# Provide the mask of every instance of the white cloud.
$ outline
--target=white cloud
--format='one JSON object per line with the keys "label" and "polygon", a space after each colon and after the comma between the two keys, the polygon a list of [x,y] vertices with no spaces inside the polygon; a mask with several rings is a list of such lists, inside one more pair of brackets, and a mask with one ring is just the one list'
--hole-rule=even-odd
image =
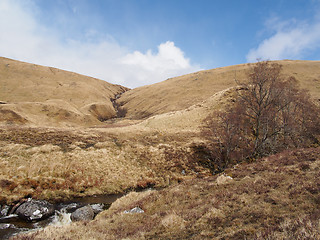
{"label": "white cloud", "polygon": [[122,64],[126,65],[126,69],[137,74],[137,80],[140,82],[147,81],[144,79],[150,79],[148,83],[152,83],[153,79],[157,79],[156,81],[164,80],[169,77],[176,76],[200,70],[199,66],[191,66],[189,59],[185,58],[184,54],[179,48],[174,45],[174,42],[168,41],[165,43],[163,43],[158,46],[158,53],[153,53],[149,49],[146,54],[136,51],[127,55],[120,60]]}
{"label": "white cloud", "polygon": [[320,47],[320,22],[317,21],[312,23],[299,22],[295,20],[285,21],[279,21],[276,19],[272,19],[267,22],[267,27],[275,32],[271,37],[266,39],[261,42],[257,48],[250,50],[247,56],[247,61],[252,62],[259,58],[265,60],[265,59],[272,60],[290,59],[297,58],[301,58],[310,51],[312,51]]}
{"label": "white cloud", "polygon": [[174,44],[174,42],[167,41],[166,43],[163,43],[158,46],[158,54],[153,54],[150,50],[145,54],[140,53],[142,52],[136,51],[132,54],[128,54],[123,60],[123,63],[130,65],[134,65],[151,70],[156,70],[160,68],[172,69],[181,68],[186,68],[190,67],[189,60],[184,57],[184,53],[178,48]]}
{"label": "white cloud", "polygon": [[125,46],[120,46],[111,36],[102,34],[97,32],[93,29],[82,35],[84,40],[70,39],[61,39],[62,34],[48,26],[44,26],[36,17],[35,12],[40,10],[35,6],[31,0],[0,0],[0,46],[0,56],[11,58],[43,65],[51,66],[99,78],[109,82],[123,85],[129,87],[135,87],[150,84],[164,80],[169,77],[176,76],[200,70],[199,66],[191,64],[189,59],[186,58],[182,50],[169,41],[159,45],[156,54],[149,50],[145,53],[137,51],[129,52]]}

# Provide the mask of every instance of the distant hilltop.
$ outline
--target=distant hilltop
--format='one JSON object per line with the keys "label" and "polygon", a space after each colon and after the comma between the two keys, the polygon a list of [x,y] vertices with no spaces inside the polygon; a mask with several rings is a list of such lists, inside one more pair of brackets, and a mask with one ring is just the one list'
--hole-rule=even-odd
{"label": "distant hilltop", "polygon": [[[46,67],[0,57],[0,123],[5,124],[24,124],[48,126],[98,126],[111,119],[117,120],[117,117],[133,120],[147,119],[152,116],[177,111],[182,111],[192,107],[213,100],[214,95],[225,90],[236,86],[235,79],[244,79],[251,64],[244,64],[201,71],[168,79],[162,82],[133,89],[129,89],[123,86],[113,84],[94,78],[50,67]],[[276,62],[283,66],[283,74],[295,77],[299,82],[301,87],[309,90],[312,97],[316,100],[320,100],[320,61],[283,60]],[[205,110],[197,113],[205,114]]]}

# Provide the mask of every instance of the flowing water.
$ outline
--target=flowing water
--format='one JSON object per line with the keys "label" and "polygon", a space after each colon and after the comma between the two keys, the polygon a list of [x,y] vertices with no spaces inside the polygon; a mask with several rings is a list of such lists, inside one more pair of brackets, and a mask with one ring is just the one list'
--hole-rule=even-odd
{"label": "flowing water", "polygon": [[97,208],[101,208],[104,210],[108,209],[112,203],[124,194],[114,194],[112,195],[99,195],[84,197],[75,198],[68,202],[60,203],[55,204],[55,214],[47,219],[41,221],[35,222],[28,222],[21,220],[18,216],[14,214],[4,217],[0,218],[0,240],[8,238],[19,233],[24,232],[35,230],[43,228],[49,225],[59,226],[71,223],[70,217],[72,212],[81,207],[89,204]]}

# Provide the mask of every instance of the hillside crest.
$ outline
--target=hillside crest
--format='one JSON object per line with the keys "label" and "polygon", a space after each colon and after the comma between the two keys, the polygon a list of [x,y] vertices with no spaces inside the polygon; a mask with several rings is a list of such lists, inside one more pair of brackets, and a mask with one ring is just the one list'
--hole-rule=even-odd
{"label": "hillside crest", "polygon": [[[177,111],[181,112],[193,106],[193,110],[205,102],[206,108],[198,107],[199,111],[193,111],[194,114],[203,115],[211,105],[213,95],[225,90],[236,86],[234,79],[244,79],[251,65],[243,64],[206,70],[168,79],[162,82],[129,90],[125,87],[113,84],[94,78],[50,67],[46,67],[0,57],[0,82],[1,86],[0,97],[0,122],[7,124],[26,124],[40,126],[68,126],[79,127],[99,126],[108,123],[125,119],[133,123],[153,116]],[[283,66],[283,75],[294,76],[299,82],[301,87],[307,89],[315,100],[320,100],[320,61],[308,61],[285,60],[277,62]],[[196,121],[205,117],[201,115]],[[174,120],[170,114],[170,121]]]}

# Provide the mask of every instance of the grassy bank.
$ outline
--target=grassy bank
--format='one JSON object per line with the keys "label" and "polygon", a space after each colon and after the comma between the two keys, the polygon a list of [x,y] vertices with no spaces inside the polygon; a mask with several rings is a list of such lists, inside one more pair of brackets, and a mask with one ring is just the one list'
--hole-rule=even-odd
{"label": "grassy bank", "polygon": [[[319,239],[320,233],[320,214],[319,210],[320,198],[320,148],[287,151],[259,160],[254,163],[238,165],[226,172],[232,179],[222,175],[191,179],[159,191],[149,191],[141,193],[131,193],[113,203],[110,209],[99,214],[94,221],[73,223],[67,226],[59,227],[49,227],[41,231],[22,236],[15,237],[14,239]],[[137,206],[143,209],[145,213],[137,214],[125,214],[124,211]]]}
{"label": "grassy bank", "polygon": [[196,135],[188,134],[162,135],[157,132],[146,132],[135,130],[122,131],[114,128],[81,130],[73,129],[35,128],[17,127],[8,127],[0,129],[0,174],[1,202],[9,204],[22,198],[31,197],[56,201],[65,200],[73,196],[82,196],[96,194],[105,194],[123,192],[132,189],[150,187],[148,186],[162,187],[200,173],[209,174],[208,170],[194,162],[187,160],[190,154],[188,144]]}

